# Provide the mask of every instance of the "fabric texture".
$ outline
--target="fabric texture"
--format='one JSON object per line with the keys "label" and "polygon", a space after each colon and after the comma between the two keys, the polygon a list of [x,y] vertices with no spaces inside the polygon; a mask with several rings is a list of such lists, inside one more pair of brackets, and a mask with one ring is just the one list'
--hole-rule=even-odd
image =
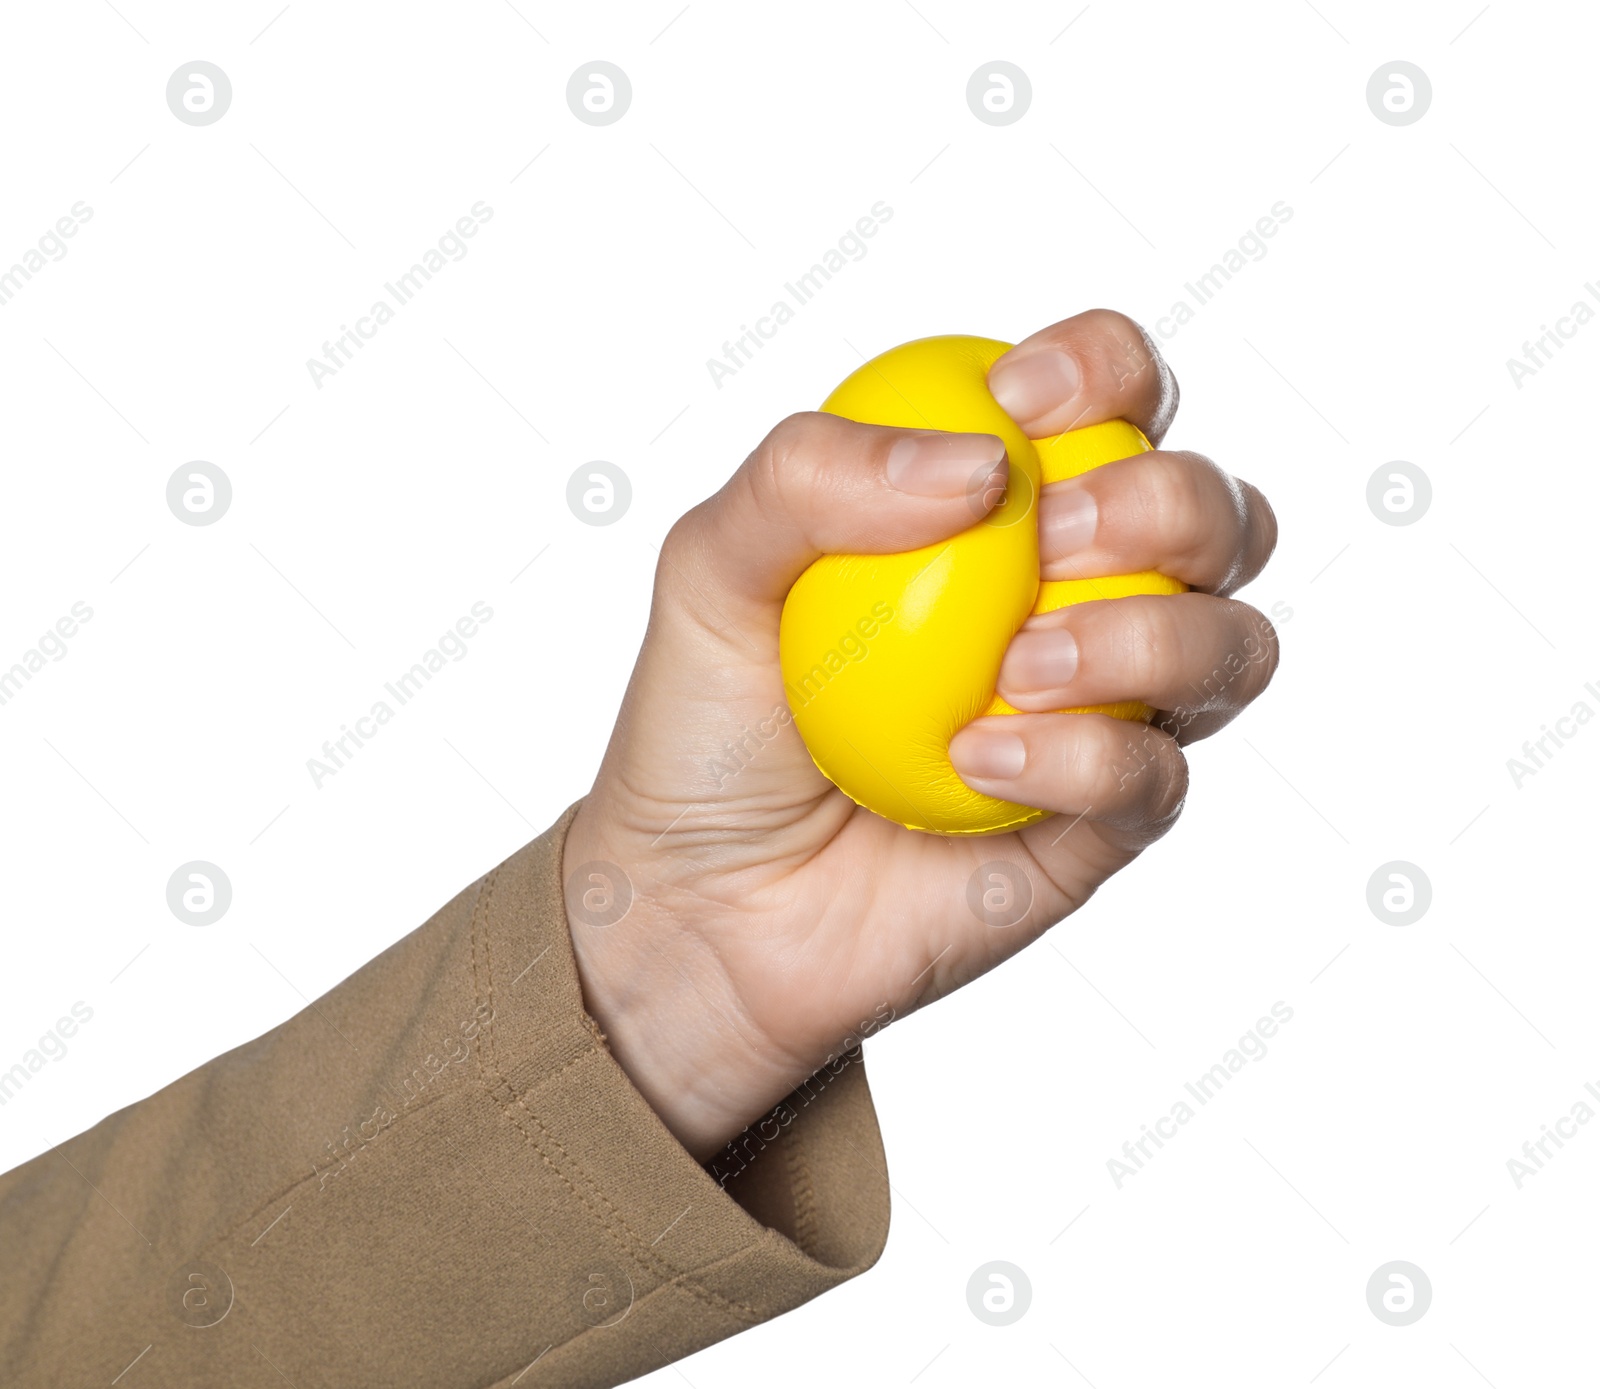
{"label": "fabric texture", "polygon": [[575,805],[551,829],[459,894],[423,925],[290,1020],[0,1178],[0,1385],[249,1389],[539,1388],[616,1385],[790,1309],[870,1267],[888,1235],[888,1184],[881,1141],[862,1065],[821,1073],[706,1167],[680,1146],[619,1067],[584,1008],[560,884],[561,850]]}

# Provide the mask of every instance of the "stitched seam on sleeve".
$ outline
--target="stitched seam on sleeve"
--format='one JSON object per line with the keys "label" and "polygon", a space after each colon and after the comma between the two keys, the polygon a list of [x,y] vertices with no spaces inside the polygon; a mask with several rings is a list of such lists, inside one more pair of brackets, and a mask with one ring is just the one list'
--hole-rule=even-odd
{"label": "stitched seam on sleeve", "polygon": [[[320,1179],[321,1174],[314,1167],[310,1174],[292,1179],[261,1200],[259,1204],[230,1224],[223,1227],[220,1233],[202,1242],[202,1249],[216,1250],[249,1229],[260,1216],[309,1183]],[[450,1098],[455,1092],[449,1088],[427,1096],[414,1105],[405,1104],[396,1112],[395,1127],[410,1116],[439,1101]],[[474,902],[482,898],[487,876],[476,883],[477,895]]]}
{"label": "stitched seam on sleeve", "polygon": [[806,1156],[802,1136],[798,1125],[793,1125],[786,1134],[784,1146],[786,1161],[791,1179],[791,1188],[796,1218],[796,1230],[795,1243],[812,1258],[816,1244],[817,1225],[815,1188]]}
{"label": "stitched seam on sleeve", "polygon": [[[745,1257],[762,1243],[782,1239],[775,1232],[765,1231],[762,1240],[754,1244],[741,1247],[706,1264],[703,1269],[713,1269],[728,1265]],[[614,1330],[623,1323],[618,1322],[606,1326],[586,1327],[561,1342],[552,1343],[543,1354],[553,1351],[561,1351],[595,1336],[600,1332]],[[692,1291],[687,1285],[687,1274],[679,1276],[659,1284],[641,1297],[635,1305],[640,1307],[662,1294],[678,1289]],[[514,1373],[509,1372],[480,1389],[504,1389],[518,1381],[528,1368],[524,1366]]]}
{"label": "stitched seam on sleeve", "polygon": [[[479,1073],[486,1095],[569,1191],[625,1253],[667,1282],[676,1282],[696,1298],[752,1324],[765,1320],[765,1315],[747,1304],[732,1301],[695,1281],[689,1272],[681,1271],[653,1251],[625,1221],[593,1179],[523,1101],[500,1071],[494,1052],[493,979],[489,948],[489,907],[499,869],[487,875],[471,921],[471,956],[474,995],[479,1004],[488,1003],[491,1021],[483,1030],[484,1044],[478,1052]],[[602,1213],[547,1150],[547,1142],[591,1189]],[[478,955],[480,932],[483,944],[483,974],[487,982],[487,992],[480,983]],[[538,1134],[535,1136],[511,1110],[520,1109]]]}
{"label": "stitched seam on sleeve", "polygon": [[[265,1198],[254,1208],[225,1228],[223,1232],[204,1242],[202,1248],[213,1250],[248,1230],[253,1223],[283,1200],[310,1183],[320,1180],[322,1174],[314,1169],[307,1175],[295,1178]],[[423,1110],[435,1103],[451,1099],[459,1092],[454,1089],[446,1089],[427,1097],[399,1112],[390,1130],[397,1128],[406,1118]]]}

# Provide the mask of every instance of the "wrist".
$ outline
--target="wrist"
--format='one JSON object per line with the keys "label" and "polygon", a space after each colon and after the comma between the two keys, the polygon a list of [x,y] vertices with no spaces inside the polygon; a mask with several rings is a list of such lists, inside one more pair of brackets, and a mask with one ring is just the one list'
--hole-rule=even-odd
{"label": "wrist", "polygon": [[709,1158],[803,1078],[804,1065],[777,1056],[753,1023],[711,945],[618,867],[594,853],[575,821],[564,851],[563,875],[568,924],[586,1009],[601,1030],[614,1059],[681,1144],[701,1162]]}

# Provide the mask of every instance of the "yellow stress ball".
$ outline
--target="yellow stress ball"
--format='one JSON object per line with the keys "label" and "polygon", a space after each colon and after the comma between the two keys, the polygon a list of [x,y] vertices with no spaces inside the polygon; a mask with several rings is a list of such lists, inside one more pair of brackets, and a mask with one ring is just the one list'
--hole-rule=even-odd
{"label": "yellow stress ball", "polygon": [[[780,667],[794,720],[818,768],[854,801],[908,828],[954,835],[980,835],[1015,829],[1050,813],[977,793],[960,780],[947,755],[951,737],[975,717],[1018,713],[995,693],[1002,655],[1027,617],[1090,600],[1183,592],[1187,586],[1156,572],[1065,581],[1040,581],[1037,511],[1040,488],[1152,447],[1138,428],[1118,419],[1038,440],[1028,440],[990,394],[986,384],[989,368],[1012,345],[979,337],[939,336],[903,344],[862,365],[832,392],[821,410],[855,421],[886,426],[995,434],[1004,440],[1011,466],[1003,503],[956,537],[903,554],[822,556],[807,569],[787,595],[780,626]],[[1155,711],[1140,702],[1062,711],[1103,713],[1148,723]]]}

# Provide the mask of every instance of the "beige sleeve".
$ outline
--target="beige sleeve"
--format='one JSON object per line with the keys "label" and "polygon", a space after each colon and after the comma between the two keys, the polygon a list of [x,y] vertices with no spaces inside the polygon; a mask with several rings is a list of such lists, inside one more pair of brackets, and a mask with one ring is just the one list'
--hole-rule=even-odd
{"label": "beige sleeve", "polygon": [[427,922],[282,1026],[216,1060],[0,1178],[0,1383],[24,1385],[300,1389],[604,1386],[626,1381],[790,1309],[870,1267],[888,1234],[888,1187],[880,1136],[861,1065],[816,1077],[713,1170],[738,1173],[721,1183],[678,1144],[619,1068],[584,1010],[558,875],[571,808],[555,826],[461,893]]}

